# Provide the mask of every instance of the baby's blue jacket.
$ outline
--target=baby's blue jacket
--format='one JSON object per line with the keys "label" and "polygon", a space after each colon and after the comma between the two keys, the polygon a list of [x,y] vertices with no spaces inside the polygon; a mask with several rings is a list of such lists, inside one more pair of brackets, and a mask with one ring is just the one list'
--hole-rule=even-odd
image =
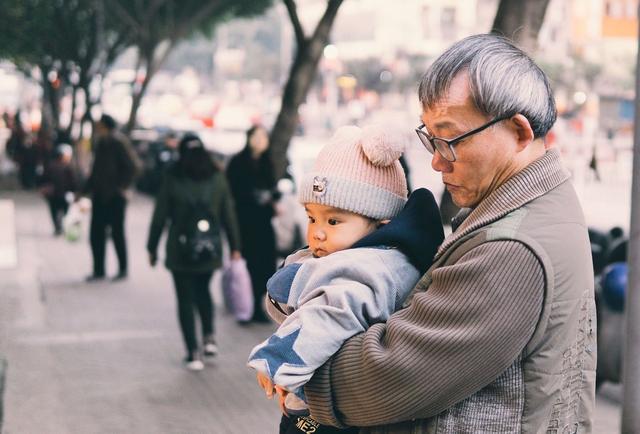
{"label": "baby's blue jacket", "polygon": [[249,366],[270,377],[274,383],[296,393],[310,379],[316,369],[326,362],[341,346],[345,340],[379,322],[383,322],[400,307],[420,277],[420,273],[398,249],[387,247],[363,247],[339,251],[322,258],[314,258],[308,248],[287,257],[285,266],[273,275],[267,284],[268,294],[287,315],[275,334],[254,348],[248,362]]}

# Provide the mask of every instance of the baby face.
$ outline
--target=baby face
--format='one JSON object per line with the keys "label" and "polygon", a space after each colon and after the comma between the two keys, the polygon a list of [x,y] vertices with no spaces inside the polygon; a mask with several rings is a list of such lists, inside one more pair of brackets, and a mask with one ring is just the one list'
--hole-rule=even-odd
{"label": "baby face", "polygon": [[334,252],[346,249],[350,247],[357,241],[377,228],[377,222],[363,216],[347,211],[333,207],[312,203],[306,203],[305,207],[309,220],[307,232],[307,242],[310,249],[316,257],[321,257],[326,256]]}

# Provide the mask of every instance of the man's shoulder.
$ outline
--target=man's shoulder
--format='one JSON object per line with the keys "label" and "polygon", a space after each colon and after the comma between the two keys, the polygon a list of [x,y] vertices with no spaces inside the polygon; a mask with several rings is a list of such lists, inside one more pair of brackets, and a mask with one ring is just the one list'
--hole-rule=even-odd
{"label": "man's shoulder", "polygon": [[129,147],[132,146],[130,139],[123,133],[119,131],[114,131],[108,135],[107,138],[108,141],[114,144],[125,147]]}

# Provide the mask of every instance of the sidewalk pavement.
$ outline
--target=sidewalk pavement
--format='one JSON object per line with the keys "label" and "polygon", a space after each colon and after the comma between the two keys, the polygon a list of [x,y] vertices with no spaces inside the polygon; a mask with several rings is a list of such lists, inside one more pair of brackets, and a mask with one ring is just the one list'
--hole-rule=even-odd
{"label": "sidewalk pavement", "polygon": [[[75,244],[52,236],[53,230],[44,203],[34,194],[20,193],[10,195],[15,199],[19,266],[12,270],[0,270],[0,352],[9,362],[5,398],[4,434],[33,433],[252,433],[276,432],[279,420],[279,410],[275,401],[268,401],[255,383],[255,375],[244,365],[251,347],[268,336],[274,327],[270,325],[239,327],[231,316],[224,313],[217,288],[217,333],[220,355],[201,372],[189,372],[181,365],[184,352],[175,312],[175,297],[170,275],[162,266],[152,270],[146,262],[145,240],[152,201],[137,196],[126,215],[131,277],[122,283],[85,284],[83,280],[91,268],[91,256],[86,238]],[[115,255],[110,245],[106,271],[116,274]]]}
{"label": "sidewalk pavement", "polygon": [[[0,270],[0,352],[9,362],[4,402],[4,434],[35,433],[272,433],[277,432],[279,413],[276,402],[266,400],[255,382],[254,374],[244,366],[249,350],[274,329],[273,325],[241,327],[222,308],[218,276],[214,277],[217,335],[221,354],[201,372],[189,372],[182,367],[183,349],[175,312],[175,302],[170,275],[162,266],[152,270],[146,262],[145,241],[152,205],[148,198],[136,195],[127,212],[127,229],[131,276],[125,282],[86,284],[83,280],[92,267],[87,237],[75,244],[54,237],[44,202],[33,193],[4,193],[0,197],[15,202],[18,257],[18,268]],[[620,386],[606,385],[598,396],[595,433],[619,432]],[[116,261],[112,247],[108,247],[107,272],[116,274]]]}

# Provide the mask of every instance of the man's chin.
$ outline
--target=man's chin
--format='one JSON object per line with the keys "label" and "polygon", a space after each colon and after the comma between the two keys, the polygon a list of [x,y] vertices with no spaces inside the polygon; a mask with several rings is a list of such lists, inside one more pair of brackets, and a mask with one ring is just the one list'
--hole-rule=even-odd
{"label": "man's chin", "polygon": [[459,208],[473,208],[474,204],[467,198],[461,197],[457,197],[453,195],[451,195],[452,202]]}

